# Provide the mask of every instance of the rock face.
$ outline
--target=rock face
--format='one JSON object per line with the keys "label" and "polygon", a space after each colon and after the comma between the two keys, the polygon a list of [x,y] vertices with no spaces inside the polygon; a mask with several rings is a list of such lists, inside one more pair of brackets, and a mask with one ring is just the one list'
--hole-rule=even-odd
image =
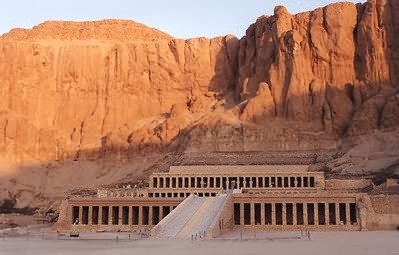
{"label": "rock face", "polygon": [[[24,165],[33,171],[43,179],[50,178],[50,170],[34,171],[50,164],[51,169],[76,169],[66,165],[70,162],[83,165],[90,161],[123,162],[124,166],[118,175],[108,176],[117,167],[92,166],[90,187],[131,177],[134,171],[148,174],[151,158],[159,165],[173,164],[173,156],[183,152],[256,151],[335,150],[341,139],[356,141],[356,137],[369,133],[374,129],[398,129],[399,43],[399,3],[395,0],[370,0],[365,4],[337,3],[305,13],[291,15],[283,6],[276,7],[273,17],[262,16],[248,28],[244,37],[240,39],[230,35],[211,39],[199,38],[186,40],[176,39],[162,32],[132,21],[108,20],[93,22],[46,22],[31,29],[15,29],[0,37],[0,164],[0,176],[6,176],[0,196],[22,197],[20,190],[27,189],[37,197],[50,196],[51,192],[28,181],[23,171],[8,171],[10,162],[17,167]],[[83,179],[74,176],[76,183],[67,187],[87,186]],[[66,170],[61,175],[69,176]]]}

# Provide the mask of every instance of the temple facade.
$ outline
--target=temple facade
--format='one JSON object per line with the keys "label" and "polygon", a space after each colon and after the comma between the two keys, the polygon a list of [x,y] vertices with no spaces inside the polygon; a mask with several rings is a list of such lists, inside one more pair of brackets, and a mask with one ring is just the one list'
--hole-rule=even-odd
{"label": "temple facade", "polygon": [[[148,186],[143,189],[129,186],[108,190],[99,190],[94,197],[71,198],[63,202],[57,227],[61,231],[151,231],[152,235],[178,236],[183,237],[198,231],[206,232],[210,236],[217,236],[227,231],[242,230],[358,230],[393,228],[399,221],[394,209],[387,209],[384,213],[380,213],[372,207],[379,199],[368,194],[373,185],[370,180],[326,180],[323,172],[311,172],[308,165],[266,165],[262,166],[171,166],[169,172],[161,173],[154,173],[149,177]],[[399,201],[397,194],[390,197],[395,204]]]}

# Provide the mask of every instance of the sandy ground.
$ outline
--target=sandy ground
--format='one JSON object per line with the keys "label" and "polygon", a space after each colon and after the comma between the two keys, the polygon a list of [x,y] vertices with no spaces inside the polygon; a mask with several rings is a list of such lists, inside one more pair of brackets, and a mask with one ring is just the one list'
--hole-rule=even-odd
{"label": "sandy ground", "polygon": [[[241,241],[240,233],[234,232],[216,239],[193,241],[189,239],[168,239],[150,238],[138,240],[128,240],[126,233],[112,233],[104,235],[102,240],[90,238],[96,234],[84,236],[85,240],[42,240],[37,237],[28,239],[24,237],[0,239],[0,255],[8,255],[39,254],[43,255],[64,254],[100,255],[107,254],[171,254],[175,255],[184,254],[216,254],[220,255],[227,254],[285,254],[289,255],[330,254],[373,255],[377,254],[384,255],[399,255],[399,231],[385,231],[383,232],[311,232],[311,241],[297,232],[257,232],[255,241],[255,233],[244,233]],[[119,234],[118,242],[113,238]]]}

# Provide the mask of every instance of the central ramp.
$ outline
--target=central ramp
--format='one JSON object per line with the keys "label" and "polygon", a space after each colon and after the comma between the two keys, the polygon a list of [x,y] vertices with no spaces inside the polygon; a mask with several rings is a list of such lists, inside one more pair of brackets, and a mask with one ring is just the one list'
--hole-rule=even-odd
{"label": "central ramp", "polygon": [[196,234],[203,233],[209,228],[227,198],[227,194],[220,194],[216,197],[199,197],[191,195],[166,217],[153,228],[151,232],[153,236],[156,235],[159,237],[175,237],[186,238]]}

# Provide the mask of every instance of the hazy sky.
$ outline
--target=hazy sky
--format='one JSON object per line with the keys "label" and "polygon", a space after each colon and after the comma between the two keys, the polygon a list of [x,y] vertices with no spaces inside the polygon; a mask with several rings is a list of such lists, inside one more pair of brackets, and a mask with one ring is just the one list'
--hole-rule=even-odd
{"label": "hazy sky", "polygon": [[[262,15],[271,15],[275,5],[284,5],[292,13],[296,13],[317,8],[333,2],[339,2],[335,0],[195,0],[80,0],[3,0],[0,7],[0,34],[7,32],[12,28],[19,27],[30,28],[46,20],[72,20],[76,21],[105,19],[112,18],[130,19],[161,30],[179,38],[189,38],[203,36],[212,37],[229,34],[233,34],[239,37],[243,36],[247,27]],[[360,2],[365,0],[359,0],[351,2]]]}

